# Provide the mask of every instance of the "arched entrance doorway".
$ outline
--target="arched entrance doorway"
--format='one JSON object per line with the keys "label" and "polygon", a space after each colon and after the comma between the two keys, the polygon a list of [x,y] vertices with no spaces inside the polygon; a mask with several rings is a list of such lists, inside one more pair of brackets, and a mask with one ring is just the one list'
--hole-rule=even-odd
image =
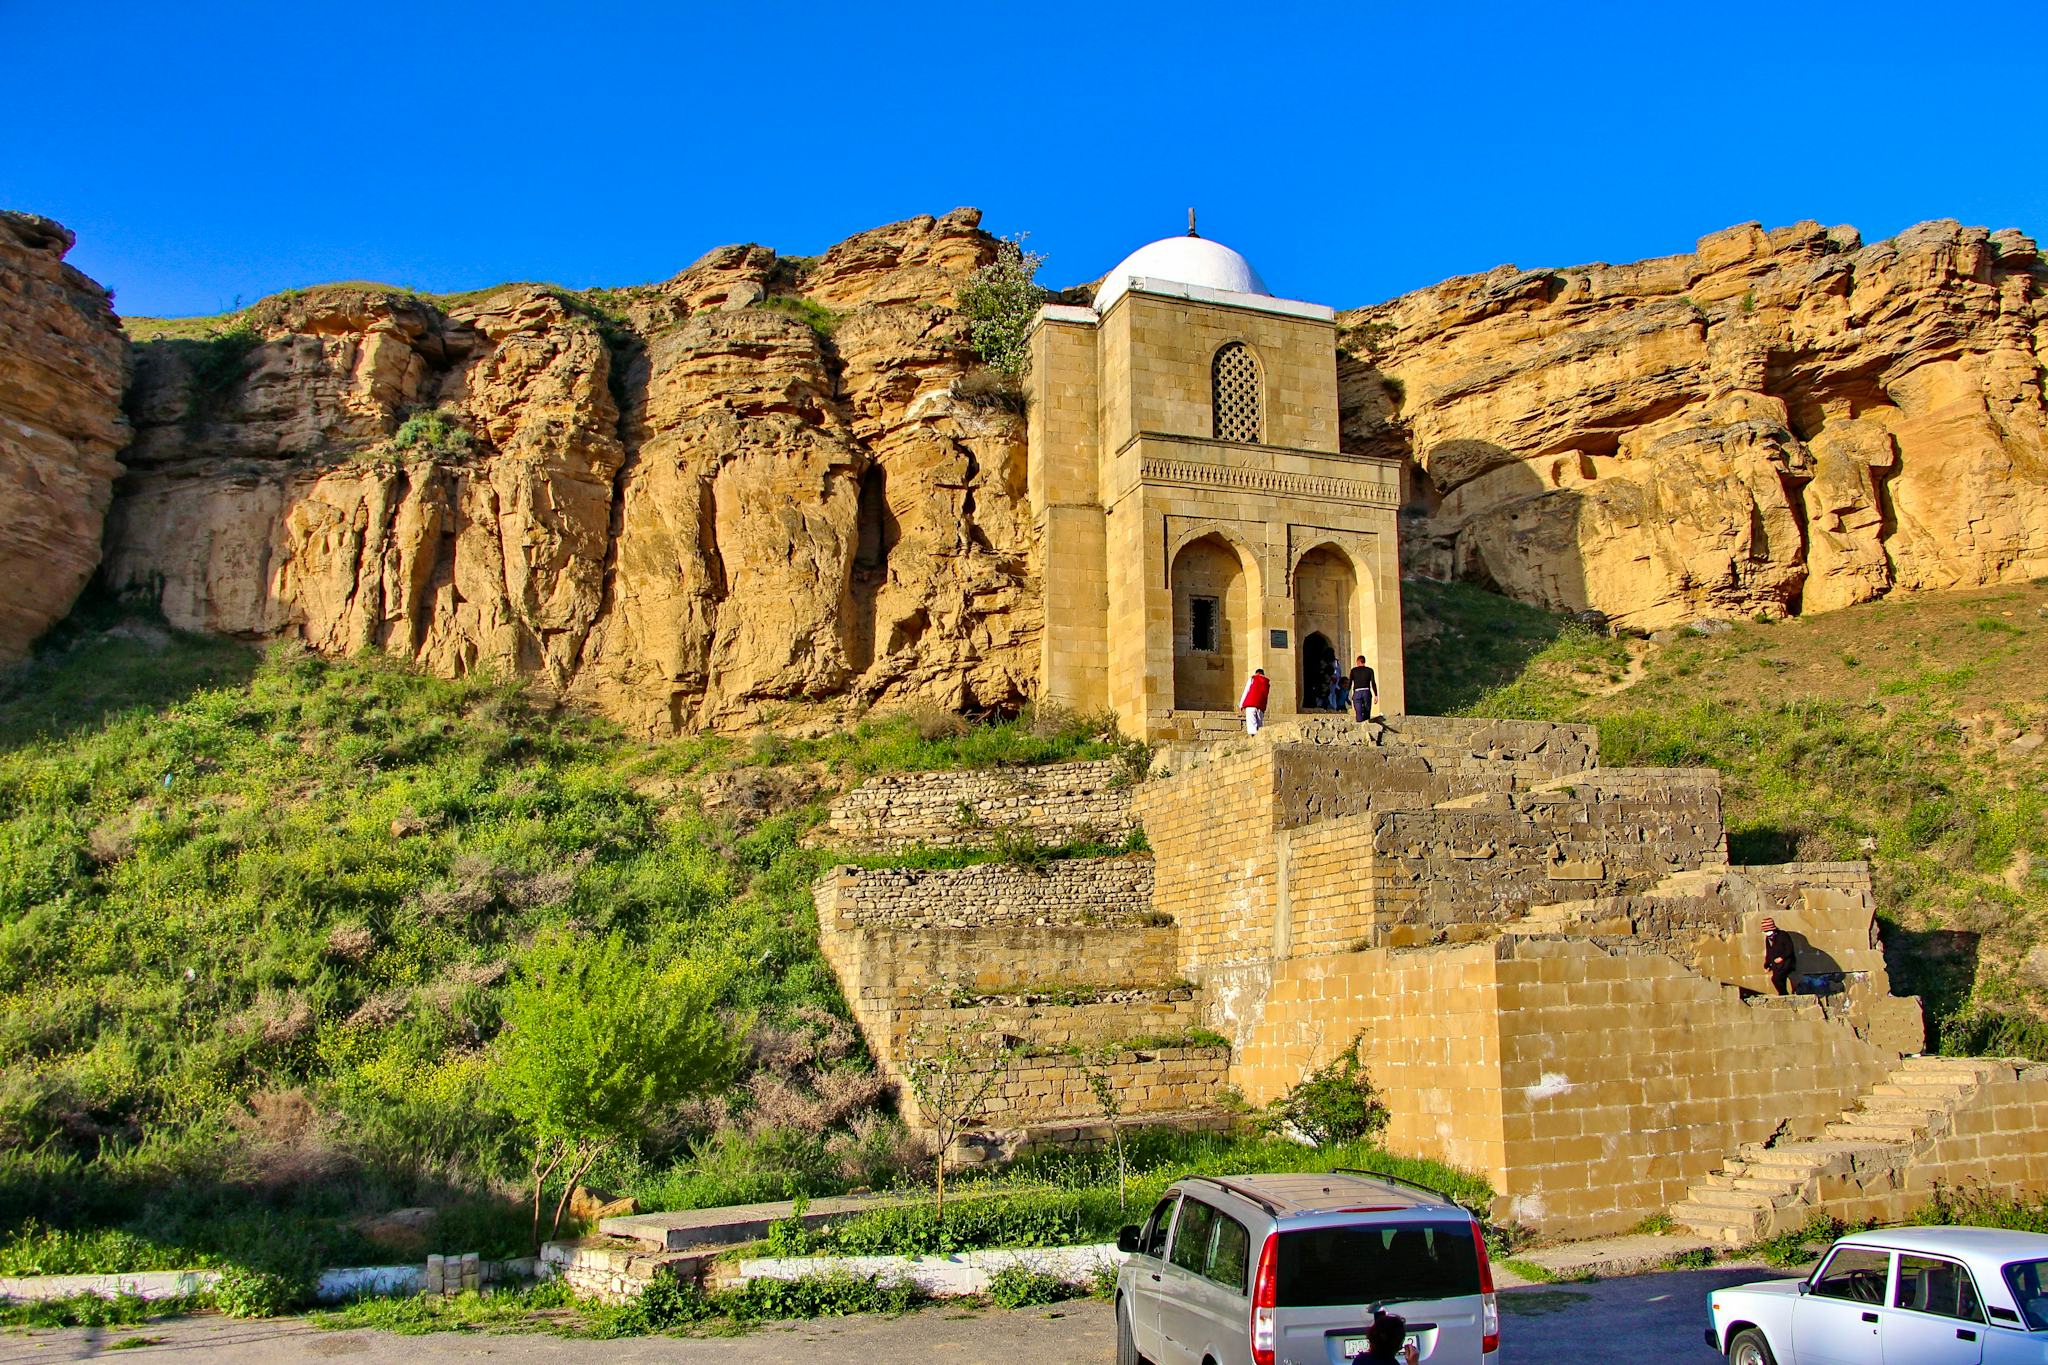
{"label": "arched entrance doorway", "polygon": [[1233,710],[1248,655],[1250,602],[1244,565],[1236,549],[1218,535],[1208,535],[1187,544],[1175,556],[1169,572],[1173,610],[1174,705],[1177,710]]}
{"label": "arched entrance doorway", "polygon": [[1301,693],[1301,709],[1306,710],[1330,709],[1330,681],[1334,673],[1338,656],[1332,643],[1321,632],[1312,632],[1302,638],[1300,667]]}
{"label": "arched entrance doorway", "polygon": [[1334,662],[1348,670],[1354,655],[1360,651],[1357,621],[1358,579],[1351,559],[1334,545],[1324,544],[1308,551],[1296,564],[1293,576],[1294,618],[1296,634],[1300,642],[1299,660],[1303,708],[1328,709],[1328,684]]}

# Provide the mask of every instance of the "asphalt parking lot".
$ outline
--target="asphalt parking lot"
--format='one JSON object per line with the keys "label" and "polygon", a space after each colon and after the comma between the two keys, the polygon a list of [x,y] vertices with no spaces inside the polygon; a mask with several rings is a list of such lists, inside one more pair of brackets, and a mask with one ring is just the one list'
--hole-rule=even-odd
{"label": "asphalt parking lot", "polygon": [[[1113,1324],[1107,1305],[1084,1301],[1059,1307],[1007,1311],[936,1307],[897,1319],[864,1317],[774,1326],[738,1338],[583,1341],[536,1335],[441,1334],[422,1338],[320,1330],[298,1319],[261,1323],[199,1318],[133,1328],[10,1333],[0,1338],[0,1365],[99,1359],[139,1362],[166,1359],[261,1365],[284,1361],[348,1360],[354,1365],[422,1365],[487,1360],[496,1365],[525,1365],[529,1362],[670,1362],[687,1365],[1056,1365],[1113,1360]],[[1719,1358],[1702,1343],[1706,1295],[1715,1288],[1773,1274],[1751,1267],[1671,1272],[1503,1291],[1503,1365],[1643,1365],[1705,1365]],[[139,1336],[148,1344],[121,1346]]]}

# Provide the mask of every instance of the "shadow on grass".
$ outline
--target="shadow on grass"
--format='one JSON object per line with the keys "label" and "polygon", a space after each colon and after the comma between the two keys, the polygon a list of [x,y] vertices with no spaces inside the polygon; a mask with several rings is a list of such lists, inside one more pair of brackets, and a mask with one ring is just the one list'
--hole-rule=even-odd
{"label": "shadow on grass", "polygon": [[1409,711],[1424,715],[1456,715],[1492,691],[1521,679],[1534,657],[1555,643],[1570,626],[1569,619],[1467,584],[1408,579],[1403,584],[1405,659]]}
{"label": "shadow on grass", "polygon": [[154,612],[91,594],[38,644],[32,657],[11,669],[0,670],[0,753],[105,727],[126,715],[157,712],[199,691],[247,682],[262,661],[258,650],[237,641],[174,631]]}

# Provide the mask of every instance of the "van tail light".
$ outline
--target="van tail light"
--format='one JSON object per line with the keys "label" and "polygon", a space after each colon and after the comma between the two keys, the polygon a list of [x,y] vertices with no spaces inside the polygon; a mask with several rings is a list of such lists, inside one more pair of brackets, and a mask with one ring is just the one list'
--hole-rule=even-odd
{"label": "van tail light", "polygon": [[1276,1344],[1277,1268],[1277,1233],[1268,1233],[1259,1258],[1251,1302],[1250,1342],[1253,1365],[1274,1365]]}
{"label": "van tail light", "polygon": [[1474,1218],[1472,1230],[1477,1256],[1481,1296],[1482,1353],[1490,1355],[1498,1351],[1500,1344],[1500,1320],[1497,1296],[1482,1228]]}

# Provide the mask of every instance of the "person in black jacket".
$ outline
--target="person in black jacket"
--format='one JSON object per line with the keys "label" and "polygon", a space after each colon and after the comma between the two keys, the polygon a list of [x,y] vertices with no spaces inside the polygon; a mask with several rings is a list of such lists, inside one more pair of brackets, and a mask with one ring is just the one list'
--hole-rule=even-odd
{"label": "person in black jacket", "polygon": [[1795,960],[1796,946],[1791,934],[1778,928],[1773,918],[1764,918],[1761,923],[1764,936],[1764,967],[1778,995],[1786,995]]}
{"label": "person in black jacket", "polygon": [[1372,668],[1368,666],[1364,655],[1359,655],[1350,673],[1350,698],[1354,719],[1360,723],[1366,720],[1373,714],[1373,706],[1377,699],[1376,677]]}

